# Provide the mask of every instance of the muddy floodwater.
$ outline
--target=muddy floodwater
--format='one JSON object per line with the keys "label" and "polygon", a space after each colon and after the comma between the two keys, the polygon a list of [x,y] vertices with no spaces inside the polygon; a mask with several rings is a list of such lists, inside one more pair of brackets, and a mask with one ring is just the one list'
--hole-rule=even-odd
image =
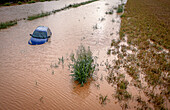
{"label": "muddy floodwater", "polygon": [[26,4],[13,6],[7,7],[1,7],[0,9],[0,13],[1,17],[0,18],[0,22],[4,22],[12,20],[16,20],[24,18],[28,18],[26,17],[29,16],[43,12],[51,11],[54,10],[62,8],[65,6],[68,6],[70,4],[79,3],[87,0],[61,0],[59,1],[53,1],[47,2],[49,1],[43,2],[39,2],[31,4]]}
{"label": "muddy floodwater", "polygon": [[[111,85],[109,85],[105,79],[106,74],[104,66],[99,67],[100,70],[96,73],[98,78],[96,80],[86,84],[82,88],[74,82],[71,76],[69,76],[70,72],[67,66],[69,56],[71,52],[74,52],[82,43],[85,47],[90,46],[93,55],[98,57],[98,63],[102,66],[107,59],[114,59],[107,56],[107,51],[112,39],[117,39],[121,21],[115,9],[113,15],[107,15],[104,13],[114,6],[116,6],[121,2],[118,0],[102,0],[76,8],[67,10],[45,17],[31,21],[23,20],[19,21],[17,25],[0,31],[0,104],[0,110],[35,110],[39,109],[44,110],[70,109],[75,110],[75,109],[84,110],[110,109],[115,110],[121,109],[120,105],[116,102],[112,96],[114,89]],[[41,45],[34,46],[28,45],[28,41],[30,38],[29,34],[33,32],[36,27],[41,25],[48,26],[52,32],[52,36],[51,41]],[[99,102],[99,94],[107,95],[109,100],[108,100],[106,105],[101,105]],[[59,66],[58,69],[50,66],[54,64],[58,64],[58,59],[63,56],[65,60],[64,67]],[[6,12],[3,13],[3,9],[13,10],[13,8],[25,7],[28,8],[29,4],[9,7],[2,7],[1,13],[5,16]],[[29,10],[36,10],[40,3],[30,5],[33,9]],[[0,21],[6,21],[3,19],[11,19],[0,16]],[[48,2],[44,2],[43,8],[47,9],[45,4],[50,4]],[[24,17],[28,14],[17,13]],[[63,1],[52,1],[57,4]],[[14,16],[9,14],[10,18]],[[56,5],[60,7],[60,4]]]}

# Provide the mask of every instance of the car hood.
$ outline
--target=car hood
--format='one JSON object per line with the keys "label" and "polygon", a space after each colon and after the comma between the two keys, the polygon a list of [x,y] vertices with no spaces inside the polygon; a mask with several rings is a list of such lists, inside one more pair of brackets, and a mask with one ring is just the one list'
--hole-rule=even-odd
{"label": "car hood", "polygon": [[47,38],[43,39],[40,39],[31,37],[29,41],[28,40],[28,44],[33,45],[38,45],[43,44],[49,40]]}

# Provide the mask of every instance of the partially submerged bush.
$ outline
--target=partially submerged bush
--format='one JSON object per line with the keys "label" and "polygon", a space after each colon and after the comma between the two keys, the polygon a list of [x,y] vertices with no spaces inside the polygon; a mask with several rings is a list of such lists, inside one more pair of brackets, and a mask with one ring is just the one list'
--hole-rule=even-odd
{"label": "partially submerged bush", "polygon": [[91,53],[89,46],[87,50],[86,50],[84,46],[81,45],[78,49],[76,53],[76,57],[73,52],[70,56],[70,58],[73,63],[74,64],[70,64],[70,65],[72,69],[72,73],[74,73],[69,76],[71,76],[75,79],[73,80],[80,82],[78,83],[82,85],[81,86],[85,85],[83,84],[86,83],[88,78],[91,78],[95,70],[96,65],[94,64],[94,60],[92,55],[92,51]]}

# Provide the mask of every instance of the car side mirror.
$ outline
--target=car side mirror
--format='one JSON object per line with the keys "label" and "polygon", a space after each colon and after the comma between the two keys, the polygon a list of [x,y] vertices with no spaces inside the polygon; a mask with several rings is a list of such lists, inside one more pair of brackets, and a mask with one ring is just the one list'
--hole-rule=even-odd
{"label": "car side mirror", "polygon": [[29,35],[32,36],[32,34]]}

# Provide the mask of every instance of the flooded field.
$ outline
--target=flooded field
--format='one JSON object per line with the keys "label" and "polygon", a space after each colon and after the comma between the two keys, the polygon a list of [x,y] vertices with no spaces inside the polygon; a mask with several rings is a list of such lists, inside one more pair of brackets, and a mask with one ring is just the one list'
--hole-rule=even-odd
{"label": "flooded field", "polygon": [[[84,87],[81,87],[75,83],[69,75],[70,71],[67,66],[67,59],[70,53],[76,49],[82,44],[87,47],[90,46],[92,51],[95,56],[99,57],[98,63],[104,64],[107,58],[107,50],[113,38],[118,38],[119,34],[118,34],[120,23],[120,19],[115,9],[113,15],[107,15],[104,13],[114,6],[116,6],[121,2],[118,0],[113,1],[111,0],[101,0],[81,7],[60,12],[50,16],[31,21],[23,20],[19,21],[17,25],[10,28],[6,29],[0,31],[0,53],[0,69],[1,67],[0,76],[0,109],[4,110],[9,109],[9,110],[13,109],[21,110],[25,109],[29,110],[36,109],[86,109],[86,110],[93,109],[121,109],[120,105],[113,100],[112,96],[114,88],[109,85],[105,79],[106,74],[105,67],[100,66],[100,70],[97,74],[98,80],[96,77],[96,81],[92,81],[84,85]],[[52,41],[42,45],[33,46],[27,44],[30,38],[29,34],[33,32],[35,28],[40,25],[44,25],[50,27],[53,34],[51,40]],[[63,56],[65,60],[65,64],[64,68],[60,67],[56,68],[51,67],[51,65],[58,64],[58,58],[60,58]],[[103,95],[107,95],[109,100],[107,104],[103,106],[99,102],[99,94]],[[22,5],[20,6],[4,7],[0,9],[9,8],[27,7],[27,5]],[[0,22],[8,19],[5,12],[4,17],[0,18]],[[28,13],[32,13],[32,11],[28,11]],[[23,17],[27,16],[23,13]],[[14,18],[18,18],[14,14]],[[38,9],[36,7],[32,10]],[[44,2],[43,4],[49,4]],[[35,3],[30,5],[36,5]],[[18,14],[22,16],[19,12]]]}

